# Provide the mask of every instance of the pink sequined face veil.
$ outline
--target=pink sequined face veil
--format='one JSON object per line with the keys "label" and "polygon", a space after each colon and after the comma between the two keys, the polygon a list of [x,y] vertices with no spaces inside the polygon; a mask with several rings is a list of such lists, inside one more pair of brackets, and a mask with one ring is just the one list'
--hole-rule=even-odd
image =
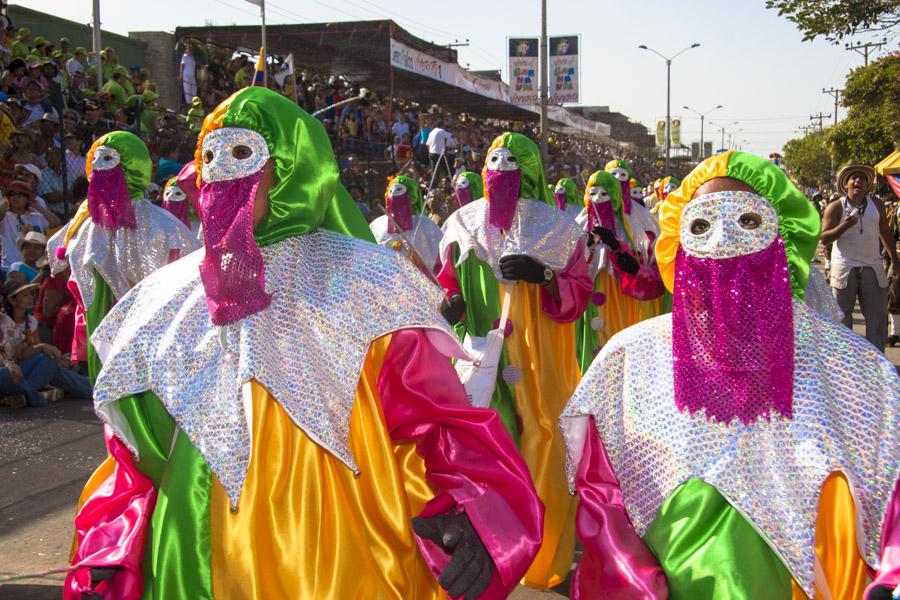
{"label": "pink sequined face veil", "polygon": [[93,222],[101,227],[112,229],[124,228],[136,229],[136,218],[125,175],[121,165],[120,153],[110,146],[102,145],[95,149],[91,162],[91,172],[88,190],[88,209]]}
{"label": "pink sequined face veil", "polygon": [[395,182],[389,188],[386,200],[386,210],[392,219],[388,224],[388,233],[396,233],[397,226],[404,231],[413,230],[413,222],[411,204],[407,187],[403,183]]}
{"label": "pink sequined face veil", "polygon": [[464,206],[472,201],[472,191],[469,180],[465,177],[459,176],[455,186],[455,193],[458,204],[458,208]]}
{"label": "pink sequined face veil", "polygon": [[588,231],[593,231],[594,227],[599,225],[612,231],[618,235],[616,228],[613,207],[610,195],[601,185],[596,185],[589,188],[587,192],[589,200],[588,209]]}
{"label": "pink sequined face veil", "polygon": [[503,230],[508,230],[512,223],[519,198],[522,175],[518,161],[512,151],[504,147],[499,147],[492,151],[487,158],[485,176],[485,185],[489,202],[488,212],[490,224]]}
{"label": "pink sequined face veil", "polygon": [[200,218],[204,232],[205,256],[200,265],[200,272],[212,321],[217,325],[232,323],[266,308],[272,299],[265,291],[263,257],[253,237],[255,196],[270,155],[266,142],[259,133],[247,129],[224,127],[211,132],[203,139],[202,152],[203,168],[199,198]]}
{"label": "pink sequined face veil", "polygon": [[567,202],[566,195],[566,190],[564,186],[560,184],[556,184],[554,191],[554,197],[557,207],[561,210],[565,210]]}
{"label": "pink sequined face veil", "polygon": [[627,202],[631,195],[630,176],[627,170],[621,167],[616,167],[609,171],[620,183],[623,201],[623,212],[629,215],[631,211],[630,206],[630,202]]}
{"label": "pink sequined face veil", "polygon": [[699,196],[686,205],[680,221],[680,247],[677,254],[672,319],[675,402],[679,409],[693,413],[703,409],[707,418],[727,423],[737,419],[747,425],[758,418],[792,417],[793,329],[791,284],[784,244],[778,234],[777,215],[769,202],[758,194],[741,191],[722,191]]}
{"label": "pink sequined face veil", "polygon": [[163,195],[162,207],[167,210],[179,219],[190,228],[189,207],[186,193],[176,184],[167,186]]}

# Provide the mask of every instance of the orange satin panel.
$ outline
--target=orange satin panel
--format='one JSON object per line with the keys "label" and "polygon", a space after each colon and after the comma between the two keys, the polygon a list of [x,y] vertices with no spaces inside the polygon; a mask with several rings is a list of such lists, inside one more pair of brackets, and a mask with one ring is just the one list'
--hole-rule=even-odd
{"label": "orange satin panel", "polygon": [[540,298],[541,288],[535,285],[516,284],[511,292],[510,319],[513,323],[512,335],[505,342],[509,364],[522,369],[523,379],[514,386],[517,412],[523,423],[520,451],[529,469],[539,496],[545,506],[543,544],[522,582],[531,587],[549,588],[565,580],[572,565],[575,540],[574,520],[577,498],[568,493],[565,465],[565,447],[557,425],[559,417],[580,380],[580,372],[576,359],[574,325],[557,323],[543,313]]}
{"label": "orange satin panel", "polygon": [[604,269],[598,273],[596,290],[605,295],[605,303],[597,308],[597,315],[603,319],[603,327],[598,336],[601,347],[605,345],[613,335],[637,322],[637,302],[621,293],[618,280],[608,270]]}
{"label": "orange satin panel", "polygon": [[441,598],[443,594],[416,546],[409,522],[433,495],[425,479],[425,467],[413,444],[393,445],[386,429],[377,390],[377,380],[390,338],[383,338],[372,344],[361,375],[351,419],[350,446],[361,473],[359,477],[300,430],[262,386],[253,381],[253,445],[251,462],[237,513],[231,513],[225,490],[214,478],[211,507],[213,593],[216,599],[417,599]]}
{"label": "orange satin panel", "polygon": [[[860,555],[857,543],[856,512],[848,481],[842,473],[832,473],[823,485],[821,490],[816,528],[816,558],[824,573],[831,596],[834,600],[853,599],[863,598],[866,585],[871,582],[865,561]],[[817,584],[816,589],[817,598],[826,597]]]}

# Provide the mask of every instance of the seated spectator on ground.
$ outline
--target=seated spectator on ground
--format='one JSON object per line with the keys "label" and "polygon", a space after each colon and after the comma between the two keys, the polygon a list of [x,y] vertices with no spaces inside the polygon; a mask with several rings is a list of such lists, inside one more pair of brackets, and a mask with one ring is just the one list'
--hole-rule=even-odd
{"label": "seated spectator on ground", "polygon": [[0,314],[0,330],[10,358],[0,372],[0,395],[25,395],[30,406],[46,406],[49,399],[61,399],[50,390],[42,393],[49,385],[59,388],[69,397],[88,399],[93,395],[88,378],[60,365],[57,361],[62,359],[62,354],[56,346],[38,341],[37,320],[29,313],[34,309],[36,285],[22,282],[13,278],[4,285],[5,312]]}
{"label": "seated spectator on ground", "polygon": [[46,274],[40,286],[35,307],[33,314],[38,323],[38,331],[41,342],[50,343],[59,348],[62,353],[67,354],[71,353],[75,324],[75,300],[68,286],[70,272],[67,267],[64,271],[55,276]]}
{"label": "seated spectator on ground", "polygon": [[15,242],[22,257],[21,261],[13,262],[10,266],[10,273],[17,272],[22,274],[28,283],[41,284],[45,276],[44,269],[47,265],[48,261],[46,254],[47,239],[45,235],[36,231],[29,231]]}

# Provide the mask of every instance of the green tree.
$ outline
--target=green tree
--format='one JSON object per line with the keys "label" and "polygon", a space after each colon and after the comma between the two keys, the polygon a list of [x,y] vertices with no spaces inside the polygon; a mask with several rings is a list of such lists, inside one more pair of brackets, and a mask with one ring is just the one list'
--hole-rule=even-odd
{"label": "green tree", "polygon": [[766,0],[766,8],[777,10],[779,15],[795,23],[802,33],[804,41],[812,40],[821,35],[830,41],[835,43],[847,36],[888,30],[900,25],[900,3],[896,0]]}
{"label": "green tree", "polygon": [[831,158],[829,151],[829,143],[824,133],[816,132],[800,138],[793,139],[787,142],[784,147],[784,160],[785,168],[796,182],[805,187],[825,187],[830,179]]}

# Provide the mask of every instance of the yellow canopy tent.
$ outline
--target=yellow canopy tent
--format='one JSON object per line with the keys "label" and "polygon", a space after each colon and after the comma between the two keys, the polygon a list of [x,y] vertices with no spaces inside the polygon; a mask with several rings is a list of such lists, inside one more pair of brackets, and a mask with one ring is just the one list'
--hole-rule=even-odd
{"label": "yellow canopy tent", "polygon": [[900,175],[900,150],[896,150],[889,155],[875,166],[875,169],[878,174],[883,176],[892,175]]}

